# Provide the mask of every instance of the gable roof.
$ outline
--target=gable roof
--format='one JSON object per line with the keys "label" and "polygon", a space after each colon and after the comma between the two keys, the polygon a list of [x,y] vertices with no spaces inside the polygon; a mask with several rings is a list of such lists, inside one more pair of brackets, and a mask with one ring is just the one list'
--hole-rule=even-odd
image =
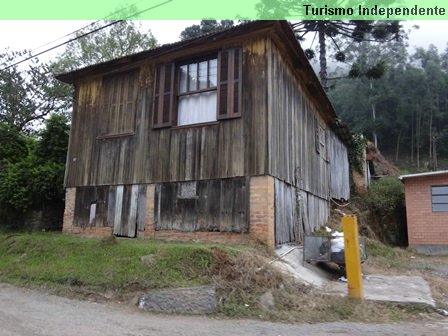
{"label": "gable roof", "polygon": [[311,95],[315,96],[317,105],[324,114],[323,116],[337,135],[344,143],[349,144],[352,142],[351,134],[347,127],[338,119],[333,107],[326,94],[317,76],[311,66],[290,25],[287,21],[253,21],[248,23],[242,24],[226,29],[200,36],[200,37],[163,45],[159,47],[108,61],[88,66],[69,72],[58,74],[55,77],[59,80],[68,83],[75,83],[81,81],[87,77],[101,75],[113,71],[128,67],[137,62],[145,60],[159,58],[181,50],[192,49],[196,49],[209,43],[213,43],[254,33],[264,33],[270,36],[280,45],[286,50],[290,57],[292,65],[296,71],[300,74],[303,83]]}

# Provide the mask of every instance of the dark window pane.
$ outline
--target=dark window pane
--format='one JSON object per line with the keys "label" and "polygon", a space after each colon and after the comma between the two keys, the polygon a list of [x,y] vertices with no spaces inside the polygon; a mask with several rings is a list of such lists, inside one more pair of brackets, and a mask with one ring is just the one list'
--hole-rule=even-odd
{"label": "dark window pane", "polygon": [[217,59],[213,59],[209,61],[209,87],[216,87],[217,85]]}
{"label": "dark window pane", "polygon": [[188,73],[189,79],[189,84],[188,91],[192,91],[197,90],[197,64],[195,63],[189,65]]}
{"label": "dark window pane", "polygon": [[432,195],[448,195],[448,186],[434,186],[436,187],[432,187]]}
{"label": "dark window pane", "polygon": [[180,80],[179,85],[179,92],[182,93],[186,92],[187,90],[187,78],[188,78],[187,74],[187,70],[188,66],[186,65],[184,65],[180,67],[180,72],[179,76]]}
{"label": "dark window pane", "polygon": [[208,87],[207,73],[208,71],[207,61],[205,61],[199,63],[199,78],[198,76],[199,83],[199,89],[204,89]]}
{"label": "dark window pane", "polygon": [[446,203],[442,204],[433,204],[432,206],[432,210],[435,212],[448,212],[448,204]]}
{"label": "dark window pane", "polygon": [[434,195],[436,196],[432,196],[432,203],[444,203],[448,204],[448,195]]}

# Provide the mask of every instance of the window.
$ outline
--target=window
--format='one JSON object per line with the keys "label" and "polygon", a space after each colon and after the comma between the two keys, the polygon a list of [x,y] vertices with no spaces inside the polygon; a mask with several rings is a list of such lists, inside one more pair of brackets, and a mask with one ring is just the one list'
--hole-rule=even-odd
{"label": "window", "polygon": [[316,153],[321,155],[325,160],[327,156],[326,153],[326,133],[325,129],[321,126],[317,117],[314,118],[315,132],[315,147]]}
{"label": "window", "polygon": [[214,58],[206,60],[182,65],[178,68],[179,79],[178,112],[178,120],[177,125],[181,126],[186,125],[213,121],[217,120],[216,108],[217,104],[217,58]]}
{"label": "window", "polygon": [[448,186],[433,186],[431,189],[432,207],[432,211],[435,212],[448,212]]}
{"label": "window", "polygon": [[227,49],[210,56],[185,62],[165,64],[160,65],[156,68],[153,119],[153,128],[169,127],[174,125],[182,126],[210,122],[223,119],[239,117],[241,108],[241,68],[242,54],[241,49]]}

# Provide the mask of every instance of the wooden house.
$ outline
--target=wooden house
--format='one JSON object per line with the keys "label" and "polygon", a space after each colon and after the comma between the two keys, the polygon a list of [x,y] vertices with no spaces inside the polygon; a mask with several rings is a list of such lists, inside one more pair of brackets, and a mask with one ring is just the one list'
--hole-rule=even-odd
{"label": "wooden house", "polygon": [[63,232],[90,235],[115,235],[129,237],[228,242],[261,242],[271,246],[300,240],[303,234],[325,224],[329,216],[330,199],[349,199],[349,169],[346,144],[348,137],[288,23],[283,21],[257,21],[191,40],[183,41],[58,75],[57,79],[75,85],[75,95],[65,180],[66,202]]}

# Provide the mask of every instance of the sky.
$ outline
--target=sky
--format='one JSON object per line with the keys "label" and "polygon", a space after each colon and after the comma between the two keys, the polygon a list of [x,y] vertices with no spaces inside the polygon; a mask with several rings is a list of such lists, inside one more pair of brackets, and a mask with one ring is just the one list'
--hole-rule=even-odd
{"label": "sky", "polygon": [[[60,21],[56,20],[48,21],[17,21],[7,20],[5,21],[0,21],[0,52],[8,47],[12,50],[18,50],[29,49],[34,50],[39,47],[36,52],[41,51],[47,48],[62,42],[68,39],[66,35],[90,23],[92,21]],[[420,29],[411,31],[409,43],[411,47],[426,47],[430,44],[436,45],[441,52],[446,49],[448,38],[446,34],[448,30],[448,21],[408,21],[403,23],[406,30],[411,28],[414,24],[420,26]],[[150,29],[160,44],[175,42],[179,39],[180,32],[186,27],[199,22],[200,21],[165,20],[157,21],[142,21],[142,24],[145,29]],[[62,47],[53,52],[47,54],[43,59],[45,60],[54,56],[58,53],[64,51]]]}

